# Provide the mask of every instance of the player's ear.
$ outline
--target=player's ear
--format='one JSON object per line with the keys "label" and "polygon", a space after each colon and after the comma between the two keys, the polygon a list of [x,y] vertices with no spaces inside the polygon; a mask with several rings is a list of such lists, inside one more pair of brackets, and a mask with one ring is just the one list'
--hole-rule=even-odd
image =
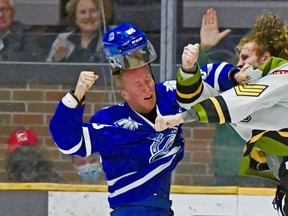
{"label": "player's ear", "polygon": [[124,98],[122,99],[126,99],[128,96],[127,92],[124,90],[121,90],[119,91],[120,95]]}
{"label": "player's ear", "polygon": [[263,55],[263,61],[265,61],[266,62],[271,56],[270,52],[266,51]]}

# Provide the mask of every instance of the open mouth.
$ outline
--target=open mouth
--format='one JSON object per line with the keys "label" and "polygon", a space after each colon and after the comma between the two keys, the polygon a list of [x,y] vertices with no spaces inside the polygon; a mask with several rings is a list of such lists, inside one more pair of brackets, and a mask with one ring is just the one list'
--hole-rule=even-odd
{"label": "open mouth", "polygon": [[149,96],[144,98],[144,100],[148,100],[152,98],[152,95]]}

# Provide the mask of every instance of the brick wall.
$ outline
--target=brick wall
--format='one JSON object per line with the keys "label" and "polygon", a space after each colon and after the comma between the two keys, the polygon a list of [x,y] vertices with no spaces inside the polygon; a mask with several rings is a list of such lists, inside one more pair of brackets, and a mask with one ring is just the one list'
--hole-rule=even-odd
{"label": "brick wall", "polygon": [[[7,151],[7,138],[11,132],[17,129],[24,128],[33,130],[37,134],[43,148],[47,149],[49,156],[54,163],[54,167],[57,172],[61,174],[65,181],[71,183],[75,183],[79,181],[78,177],[75,172],[71,164],[71,158],[59,152],[56,148],[50,136],[48,128],[49,122],[59,100],[65,95],[67,91],[74,88],[74,85],[32,84],[1,84],[0,87],[0,175],[0,181],[5,181],[5,155]],[[211,169],[211,147],[214,130],[213,125],[187,124],[183,129],[184,136],[186,139],[186,149],[184,158],[175,171],[173,183],[185,185],[211,185],[213,182],[213,175]],[[86,107],[84,120],[88,120],[95,111],[102,107],[112,104],[114,98],[111,89],[103,86],[94,86],[90,92],[86,95]],[[119,101],[121,100],[116,93],[116,100]]]}

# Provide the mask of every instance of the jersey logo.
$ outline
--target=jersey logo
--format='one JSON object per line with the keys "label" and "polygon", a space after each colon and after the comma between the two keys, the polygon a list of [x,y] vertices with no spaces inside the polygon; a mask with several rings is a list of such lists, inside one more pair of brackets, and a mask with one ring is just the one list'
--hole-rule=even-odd
{"label": "jersey logo", "polygon": [[125,118],[121,119],[113,124],[117,125],[115,126],[121,127],[125,129],[128,129],[134,131],[139,128],[139,125],[143,125],[135,121],[130,117],[127,119]]}
{"label": "jersey logo", "polygon": [[235,92],[237,96],[246,96],[257,97],[269,86],[265,85],[248,84],[242,84],[244,85],[239,85],[235,87],[234,88]]}
{"label": "jersey logo", "polygon": [[162,84],[165,86],[166,86],[166,92],[175,90],[176,88],[176,80],[169,80],[171,81],[166,81]]}
{"label": "jersey logo", "polygon": [[159,133],[154,137],[147,137],[152,140],[153,140],[153,142],[150,147],[151,157],[149,160],[150,164],[151,163],[166,156],[170,151],[173,146],[173,144],[175,140],[176,134],[178,130],[179,129],[174,128],[169,130],[169,133]]}
{"label": "jersey logo", "polygon": [[274,75],[279,75],[288,74],[288,70],[278,70],[272,73]]}

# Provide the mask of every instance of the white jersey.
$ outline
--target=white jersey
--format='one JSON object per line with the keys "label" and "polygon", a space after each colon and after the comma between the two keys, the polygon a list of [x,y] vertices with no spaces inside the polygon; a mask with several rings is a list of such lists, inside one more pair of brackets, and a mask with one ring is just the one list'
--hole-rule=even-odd
{"label": "white jersey", "polygon": [[204,112],[197,112],[200,118],[200,122],[217,122],[221,123],[230,122],[231,124],[240,134],[246,141],[250,140],[252,135],[251,130],[280,130],[288,127],[288,94],[284,94],[288,89],[288,63],[286,63],[269,71],[266,76],[248,84],[239,85],[220,94],[213,88],[204,82],[198,87],[202,88],[200,96],[196,99],[195,97],[189,101],[189,103],[179,100],[180,104],[186,107],[187,109],[209,97],[210,104],[212,101],[213,107],[204,106],[209,102],[205,100],[202,104]]}
{"label": "white jersey", "polygon": [[209,85],[202,81],[199,69],[196,74],[186,79],[178,75],[177,86],[177,98],[180,104],[188,109],[192,107],[199,117],[199,122],[206,123],[213,122],[220,123],[230,123],[243,139],[247,141],[246,149],[242,162],[240,170],[240,174],[255,175],[275,179],[273,174],[266,172],[268,169],[266,155],[268,154],[282,156],[288,156],[288,92],[288,61],[278,58],[272,57],[263,65],[255,70],[251,67],[244,73],[251,74],[251,83],[238,85],[220,94]]}
{"label": "white jersey", "polygon": [[287,70],[287,74],[271,74],[253,83],[241,85],[239,85],[232,89],[221,94],[226,103],[230,116],[232,125],[238,132],[239,130],[241,136],[247,141],[251,139],[251,135],[245,134],[245,129],[249,134],[253,129],[264,130],[280,130],[288,127],[288,91],[288,74],[288,64],[285,64],[283,69]]}

